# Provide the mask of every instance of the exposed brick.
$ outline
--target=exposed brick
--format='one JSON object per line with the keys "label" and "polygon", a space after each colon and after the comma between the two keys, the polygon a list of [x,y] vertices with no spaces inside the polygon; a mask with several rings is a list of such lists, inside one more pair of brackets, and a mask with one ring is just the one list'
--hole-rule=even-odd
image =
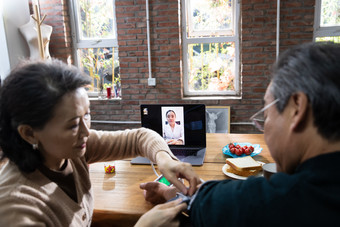
{"label": "exposed brick", "polygon": [[[270,79],[270,68],[276,57],[276,1],[264,0],[241,0],[242,17],[240,46],[242,51],[240,55],[242,90],[242,99],[214,100],[182,100],[181,67],[180,63],[181,57],[180,34],[181,30],[178,20],[178,2],[171,0],[154,0],[149,2],[150,16],[150,32],[152,68],[152,73],[157,82],[156,88],[147,86],[148,72],[148,60],[145,0],[115,0],[116,7],[121,81],[122,85],[122,99],[100,100],[91,101],[93,119],[102,120],[140,120],[139,105],[143,103],[204,103],[208,105],[222,105],[231,107],[231,122],[249,121],[249,117],[263,106],[263,96]],[[280,52],[296,44],[312,41],[313,35],[314,11],[315,0],[282,0],[281,4],[280,33]],[[67,0],[40,0],[42,12],[48,14],[45,22],[53,26],[53,31],[50,44],[50,51],[52,56],[59,57],[64,61],[71,56],[73,59],[70,21]],[[109,130],[117,130],[141,126],[137,125],[116,125],[92,124],[93,128]],[[244,133],[258,133],[253,126],[241,125],[231,125],[231,132]]]}

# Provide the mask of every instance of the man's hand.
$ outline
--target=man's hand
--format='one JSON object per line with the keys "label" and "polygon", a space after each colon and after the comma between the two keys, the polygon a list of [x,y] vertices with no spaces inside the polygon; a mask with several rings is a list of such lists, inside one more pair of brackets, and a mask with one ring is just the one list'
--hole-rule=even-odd
{"label": "man's hand", "polygon": [[178,192],[178,189],[174,187],[170,187],[158,182],[146,182],[148,183],[144,183],[140,184],[140,188],[144,190],[144,194],[145,200],[150,202],[154,204],[158,204],[163,203],[176,196],[176,192]]}

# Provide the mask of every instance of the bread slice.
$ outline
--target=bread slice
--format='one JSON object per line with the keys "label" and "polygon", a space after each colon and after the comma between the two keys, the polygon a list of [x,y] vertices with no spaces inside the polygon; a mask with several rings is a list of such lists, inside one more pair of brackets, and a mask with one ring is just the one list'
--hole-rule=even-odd
{"label": "bread slice", "polygon": [[262,169],[262,165],[256,161],[250,156],[244,156],[246,157],[234,158],[228,158],[227,157],[226,162],[229,166],[229,168],[227,168],[227,171],[238,175],[247,177],[249,176],[258,174]]}

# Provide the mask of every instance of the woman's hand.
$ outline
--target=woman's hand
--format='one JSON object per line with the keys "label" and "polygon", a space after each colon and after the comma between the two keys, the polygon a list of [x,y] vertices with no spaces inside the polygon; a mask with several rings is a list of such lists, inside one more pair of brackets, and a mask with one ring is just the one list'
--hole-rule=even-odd
{"label": "woman's hand", "polygon": [[[196,190],[198,185],[202,182],[201,181],[197,174],[196,174],[192,168],[191,164],[174,160],[165,152],[158,152],[156,156],[157,165],[160,171],[169,182],[170,182],[176,187],[184,194],[187,195],[192,196]],[[186,179],[189,183],[189,190],[181,181],[177,178],[181,178]]]}
{"label": "woman's hand", "polygon": [[179,139],[178,140],[176,139],[171,139],[167,141],[167,144],[172,145],[183,145],[183,141]]}
{"label": "woman's hand", "polygon": [[163,203],[176,196],[176,192],[179,190],[175,187],[170,187],[165,185],[165,184],[157,182],[146,182],[148,183],[144,183],[140,184],[140,188],[144,190],[144,194],[145,200],[150,202],[154,204],[158,204]]}
{"label": "woman's hand", "polygon": [[168,141],[167,139],[167,144],[172,145],[174,145],[175,144],[177,140],[175,139],[169,139]]}
{"label": "woman's hand", "polygon": [[183,145],[183,140],[179,139],[177,139],[175,143],[177,145]]}
{"label": "woman's hand", "polygon": [[187,204],[185,203],[179,203],[183,200],[179,199],[178,199],[176,200],[168,203],[157,205],[150,210],[141,217],[136,224],[135,227],[154,227],[167,226],[165,227],[179,226],[180,223],[177,217],[177,216],[180,212],[185,210],[187,208]]}

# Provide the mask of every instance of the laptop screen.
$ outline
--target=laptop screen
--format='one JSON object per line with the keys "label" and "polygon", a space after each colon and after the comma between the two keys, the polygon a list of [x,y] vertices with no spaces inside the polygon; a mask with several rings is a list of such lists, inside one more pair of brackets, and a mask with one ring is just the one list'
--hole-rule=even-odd
{"label": "laptop screen", "polygon": [[203,104],[144,104],[140,106],[141,110],[141,122],[143,127],[151,129],[159,133],[167,142],[170,147],[206,147],[206,122],[205,105]]}

